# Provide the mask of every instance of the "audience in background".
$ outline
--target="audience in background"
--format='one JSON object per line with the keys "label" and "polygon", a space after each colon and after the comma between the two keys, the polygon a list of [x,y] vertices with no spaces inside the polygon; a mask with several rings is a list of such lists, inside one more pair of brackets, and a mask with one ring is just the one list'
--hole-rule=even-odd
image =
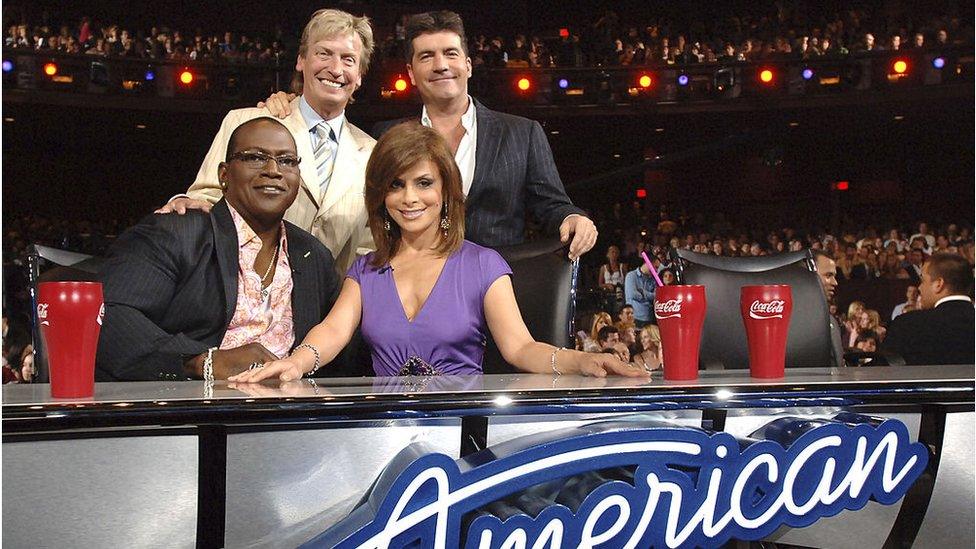
{"label": "audience in background", "polygon": [[[736,257],[766,255],[808,248],[821,251],[837,263],[838,288],[862,288],[865,297],[846,291],[836,292],[844,295],[842,314],[837,314],[836,297],[832,296],[830,306],[842,330],[842,343],[846,349],[857,349],[857,339],[867,333],[876,346],[884,342],[888,325],[881,316],[891,313],[894,317],[917,308],[918,285],[923,265],[932,252],[943,251],[960,255],[972,266],[976,257],[971,227],[954,223],[938,226],[925,222],[894,226],[881,230],[876,226],[850,228],[846,225],[836,234],[815,225],[777,228],[737,225],[718,213],[710,220],[704,215],[673,214],[636,204],[629,213],[619,204],[593,212],[593,218],[611,255],[621,254],[625,259],[637,261],[637,250],[646,250],[664,284],[674,284],[674,274],[668,261],[671,248],[681,248],[702,253]],[[643,302],[653,303],[653,290],[656,285],[649,276],[640,278],[647,284],[643,294],[651,294],[649,300],[641,299],[636,268],[625,276],[625,303],[633,306],[637,327],[643,327],[641,315],[647,312],[648,322],[653,323],[652,309]],[[620,307],[603,298],[603,289],[586,285],[585,281],[597,279],[584,274],[577,307],[581,320],[600,310],[614,315]],[[583,272],[591,272],[596,266],[584,258]],[[895,301],[904,294],[906,302]]]}
{"label": "audience in background", "polygon": [[[564,29],[481,28],[469,24],[469,52],[474,67],[503,68],[574,66],[672,65],[772,60],[779,58],[813,58],[849,55],[869,55],[886,51],[937,51],[952,47],[972,47],[973,37],[972,21],[924,6],[913,6],[913,10],[894,12],[883,1],[860,3],[835,12],[817,2],[794,0],[769,4],[767,8],[716,7],[712,16],[695,21],[667,6],[628,19],[609,9],[580,16],[578,24]],[[177,29],[161,23],[144,30],[124,23],[121,13],[115,20],[98,21],[85,16],[78,21],[51,22],[27,5],[5,10],[5,47],[137,58],[258,63],[273,63],[295,57],[284,45],[297,42],[297,38],[279,30],[260,34],[241,33],[223,28]],[[402,63],[405,13],[388,23],[377,25],[377,64]],[[390,20],[368,10],[366,14],[376,21]]]}

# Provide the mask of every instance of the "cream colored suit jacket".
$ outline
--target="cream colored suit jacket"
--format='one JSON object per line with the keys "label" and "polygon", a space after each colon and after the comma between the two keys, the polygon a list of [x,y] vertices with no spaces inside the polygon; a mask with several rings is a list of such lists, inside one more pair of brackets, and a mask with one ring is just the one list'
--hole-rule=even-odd
{"label": "cream colored suit jacket", "polygon": [[[332,252],[341,280],[357,257],[375,249],[368,226],[364,200],[365,168],[375,143],[374,139],[346,120],[341,132],[333,175],[324,198],[320,193],[308,127],[301,114],[297,97],[291,104],[291,114],[281,122],[290,130],[296,142],[298,154],[302,159],[300,169],[302,180],[302,188],[295,202],[286,212],[285,219],[312,234]],[[191,198],[215,203],[223,196],[218,181],[218,166],[225,159],[228,141],[232,132],[243,122],[270,114],[266,109],[244,108],[230,111],[226,116],[187,194]]]}

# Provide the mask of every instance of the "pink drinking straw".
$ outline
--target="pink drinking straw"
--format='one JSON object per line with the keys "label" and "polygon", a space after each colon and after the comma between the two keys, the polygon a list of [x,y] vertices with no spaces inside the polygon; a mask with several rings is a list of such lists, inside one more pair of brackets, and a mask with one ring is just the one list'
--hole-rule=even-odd
{"label": "pink drinking straw", "polygon": [[657,273],[651,261],[647,256],[646,252],[642,251],[641,255],[644,261],[659,288],[664,286],[664,285]]}

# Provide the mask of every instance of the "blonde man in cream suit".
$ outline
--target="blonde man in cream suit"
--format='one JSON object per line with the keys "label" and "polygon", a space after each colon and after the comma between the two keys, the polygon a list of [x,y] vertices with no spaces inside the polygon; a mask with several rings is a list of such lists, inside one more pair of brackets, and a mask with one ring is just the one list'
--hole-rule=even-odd
{"label": "blonde man in cream suit", "polygon": [[[337,270],[342,277],[358,256],[374,249],[368,226],[363,191],[366,164],[376,141],[345,119],[344,111],[367,70],[374,45],[371,27],[366,17],[356,17],[343,11],[327,9],[316,12],[304,29],[296,66],[296,87],[302,94],[291,102],[291,114],[281,121],[294,136],[301,161],[302,187],[298,197],[285,214],[286,220],[311,233],[333,253]],[[208,209],[223,196],[217,178],[218,165],[225,159],[231,133],[243,122],[269,114],[263,107],[231,110],[225,117],[193,183],[185,195],[175,197],[156,213],[184,212],[188,209]]]}

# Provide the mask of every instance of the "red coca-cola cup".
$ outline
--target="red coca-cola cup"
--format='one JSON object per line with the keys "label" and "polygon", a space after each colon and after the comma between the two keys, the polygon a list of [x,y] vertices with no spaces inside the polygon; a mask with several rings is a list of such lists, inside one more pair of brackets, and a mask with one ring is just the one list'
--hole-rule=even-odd
{"label": "red coca-cola cup", "polygon": [[102,285],[96,282],[46,282],[38,284],[38,297],[37,312],[42,339],[47,350],[52,398],[77,398],[92,397],[94,388],[94,370],[98,339],[104,313]]}
{"label": "red coca-cola cup", "polygon": [[701,336],[706,310],[705,286],[699,285],[671,285],[657,288],[655,294],[654,309],[661,338],[664,378],[668,380],[694,380],[698,378],[698,367]]}
{"label": "red coca-cola cup", "polygon": [[782,378],[785,374],[785,361],[787,337],[792,310],[792,300],[791,287],[787,285],[758,285],[741,287],[740,307],[748,342],[750,370],[751,376],[755,378]]}

